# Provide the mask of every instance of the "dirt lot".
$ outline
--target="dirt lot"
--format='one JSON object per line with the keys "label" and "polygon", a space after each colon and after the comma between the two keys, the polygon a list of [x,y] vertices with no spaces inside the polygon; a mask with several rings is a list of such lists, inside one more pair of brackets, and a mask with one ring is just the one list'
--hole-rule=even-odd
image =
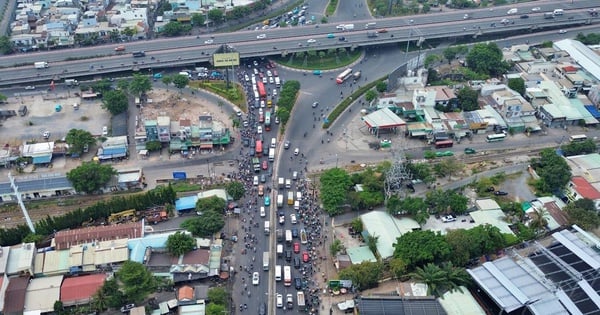
{"label": "dirt lot", "polygon": [[[47,130],[51,132],[51,140],[62,139],[69,130],[73,128],[87,130],[94,134],[100,134],[103,126],[109,126],[110,116],[101,106],[101,100],[83,101],[73,94],[78,90],[73,90],[48,93],[44,91],[35,91],[23,93],[9,98],[7,105],[1,106],[5,109],[17,111],[21,105],[26,105],[28,109],[28,115],[11,117],[2,123],[0,140],[4,143],[8,143],[14,146],[19,145],[25,140],[42,140],[42,133]],[[62,110],[57,113],[55,109],[56,105],[62,105]],[[79,109],[75,110],[72,104],[80,104]]]}

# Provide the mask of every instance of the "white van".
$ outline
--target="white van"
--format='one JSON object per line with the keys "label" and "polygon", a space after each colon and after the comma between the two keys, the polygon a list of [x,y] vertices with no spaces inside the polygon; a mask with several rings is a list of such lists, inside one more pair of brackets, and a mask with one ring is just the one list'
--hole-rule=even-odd
{"label": "white van", "polygon": [[260,215],[261,217],[265,217],[266,215],[265,208],[266,207],[262,206],[260,208]]}
{"label": "white van", "polygon": [[301,201],[302,199],[302,192],[298,191],[296,193],[296,199],[297,201]]}
{"label": "white van", "polygon": [[276,265],[275,268],[275,280],[277,281],[281,281],[282,274],[282,270],[281,265]]}
{"label": "white van", "polygon": [[253,184],[254,186],[258,186],[259,184],[259,178],[258,176],[254,176],[253,180]]}
{"label": "white van", "polygon": [[376,22],[368,22],[370,23],[366,23],[365,28],[366,29],[368,29],[372,27],[376,26]]}
{"label": "white van", "polygon": [[[295,210],[299,210],[300,208],[300,203],[297,199],[294,203],[294,208]],[[293,221],[292,224],[295,224]]]}
{"label": "white van", "polygon": [[272,148],[276,148],[276,139],[274,136],[271,140],[271,144],[270,147]]}
{"label": "white van", "polygon": [[553,11],[553,15],[557,16],[562,15],[564,14],[564,10],[562,9],[556,9]]}

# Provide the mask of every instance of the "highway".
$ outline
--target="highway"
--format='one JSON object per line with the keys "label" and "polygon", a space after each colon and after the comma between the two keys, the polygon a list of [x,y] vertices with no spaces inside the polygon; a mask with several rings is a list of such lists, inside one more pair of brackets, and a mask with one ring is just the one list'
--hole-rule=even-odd
{"label": "highway", "polygon": [[[418,39],[451,38],[458,36],[482,36],[526,29],[533,32],[584,25],[588,23],[598,23],[600,19],[590,17],[586,9],[598,5],[594,0],[582,0],[572,4],[562,1],[546,2],[538,5],[543,9],[538,12],[529,12],[535,4],[519,5],[521,12],[529,14],[529,18],[520,20],[519,15],[506,16],[505,8],[465,10],[395,18],[378,19],[373,29],[386,29],[387,33],[380,34],[375,38],[367,37],[366,23],[374,21],[369,19],[355,20],[339,24],[351,23],[355,25],[354,31],[341,31],[336,29],[338,23],[320,24],[318,28],[312,24],[299,27],[254,31],[242,31],[225,34],[214,34],[213,44],[205,44],[206,37],[178,37],[127,43],[127,53],[116,55],[113,48],[118,44],[110,45],[5,56],[0,58],[0,85],[11,85],[35,81],[47,83],[73,77],[101,75],[132,70],[148,70],[181,66],[187,66],[208,61],[216,49],[222,45],[227,44],[240,53],[242,58],[257,56],[277,55],[313,49],[325,49],[347,47],[359,47],[379,45]],[[543,18],[543,13],[557,8],[564,8],[565,14],[550,20]],[[35,69],[32,64],[37,61],[49,61],[49,69]],[[146,58],[132,58],[130,51],[146,50]],[[499,22],[504,18],[510,18],[515,24],[503,25]],[[256,39],[258,34],[266,34],[266,39]],[[471,18],[463,20],[464,13],[470,14]],[[345,36],[347,41],[338,41],[339,36]],[[308,39],[315,39],[316,43],[308,44]],[[336,38],[327,38],[327,34],[334,34]]]}

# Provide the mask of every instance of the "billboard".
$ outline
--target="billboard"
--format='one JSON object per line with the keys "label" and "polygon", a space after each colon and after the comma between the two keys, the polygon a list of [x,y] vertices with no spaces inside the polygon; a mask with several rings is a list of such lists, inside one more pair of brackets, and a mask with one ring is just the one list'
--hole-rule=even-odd
{"label": "billboard", "polygon": [[240,59],[239,52],[233,52],[231,53],[217,53],[213,54],[213,66],[218,67],[239,66],[240,62]]}

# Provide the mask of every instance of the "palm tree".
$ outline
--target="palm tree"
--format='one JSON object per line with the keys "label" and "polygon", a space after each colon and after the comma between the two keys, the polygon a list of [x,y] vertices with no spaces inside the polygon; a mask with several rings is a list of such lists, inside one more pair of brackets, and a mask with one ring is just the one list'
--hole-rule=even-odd
{"label": "palm tree", "polygon": [[373,235],[369,234],[367,237],[366,242],[368,247],[373,253],[373,254],[377,256],[377,245],[379,237],[374,234]]}
{"label": "palm tree", "polygon": [[446,276],[446,287],[445,289],[451,292],[457,290],[462,293],[461,286],[465,286],[469,284],[471,279],[468,273],[464,269],[453,266],[452,262],[448,262],[443,264],[441,269],[445,272]]}
{"label": "palm tree", "polygon": [[446,286],[447,281],[447,277],[446,272],[436,265],[432,263],[429,263],[423,267],[417,267],[414,272],[408,275],[413,279],[425,283],[428,287],[428,295],[433,295],[437,297],[441,296],[442,291]]}
{"label": "palm tree", "polygon": [[544,208],[539,208],[533,207],[534,212],[528,216],[532,219],[531,220],[529,226],[534,231],[536,235],[544,231],[548,223],[548,221],[546,218],[547,214],[548,216],[548,211]]}
{"label": "palm tree", "polygon": [[339,239],[335,239],[330,245],[330,251],[332,256],[335,256],[340,252],[344,250],[344,246],[340,240]]}

